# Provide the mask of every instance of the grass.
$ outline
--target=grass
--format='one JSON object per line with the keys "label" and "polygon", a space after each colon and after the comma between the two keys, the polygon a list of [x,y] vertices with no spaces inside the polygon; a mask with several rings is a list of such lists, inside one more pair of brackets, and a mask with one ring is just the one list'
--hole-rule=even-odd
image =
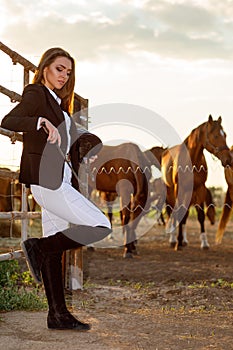
{"label": "grass", "polygon": [[217,281],[209,283],[205,281],[200,283],[193,283],[192,285],[188,285],[188,288],[193,289],[211,288],[233,288],[233,282],[229,282],[224,280],[220,278]]}
{"label": "grass", "polygon": [[15,259],[11,261],[5,261],[0,263],[0,311],[25,310],[41,310],[47,308],[47,303],[45,298],[42,293],[41,287],[33,282],[29,272],[21,272],[19,264]]}

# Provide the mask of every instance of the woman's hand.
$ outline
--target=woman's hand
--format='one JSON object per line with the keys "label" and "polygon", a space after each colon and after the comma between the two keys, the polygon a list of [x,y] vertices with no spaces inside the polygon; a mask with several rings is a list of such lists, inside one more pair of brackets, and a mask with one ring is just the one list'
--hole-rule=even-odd
{"label": "woman's hand", "polygon": [[90,164],[94,162],[98,157],[99,156],[95,155],[93,156],[92,156],[89,158],[84,157],[84,163],[86,164],[90,163]]}
{"label": "woman's hand", "polygon": [[47,141],[51,143],[51,144],[55,144],[57,142],[60,147],[61,143],[61,137],[58,130],[50,121],[45,118],[41,118],[41,122],[40,123],[41,127],[43,127],[45,131],[48,135]]}
{"label": "woman's hand", "polygon": [[89,158],[89,163],[91,163],[95,162],[95,160],[99,157],[96,155],[92,156]]}

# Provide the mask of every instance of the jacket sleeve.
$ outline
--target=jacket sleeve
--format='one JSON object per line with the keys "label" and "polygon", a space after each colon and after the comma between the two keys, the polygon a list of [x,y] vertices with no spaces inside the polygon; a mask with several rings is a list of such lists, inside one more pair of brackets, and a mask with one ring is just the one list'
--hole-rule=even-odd
{"label": "jacket sleeve", "polygon": [[10,130],[18,132],[23,132],[32,131],[36,129],[39,116],[38,115],[38,111],[41,104],[46,103],[45,99],[46,99],[44,91],[42,87],[38,85],[34,84],[30,84],[26,86],[23,92],[22,99],[17,106],[12,109],[3,119],[1,123],[1,127]]}

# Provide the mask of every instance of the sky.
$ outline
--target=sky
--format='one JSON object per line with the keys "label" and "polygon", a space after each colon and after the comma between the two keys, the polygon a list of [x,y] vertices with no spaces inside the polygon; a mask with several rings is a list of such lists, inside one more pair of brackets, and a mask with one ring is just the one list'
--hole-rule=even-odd
{"label": "sky", "polygon": [[[107,120],[107,111],[115,110],[116,105],[121,107],[117,111],[122,112],[121,106],[138,106],[137,112],[141,117],[140,121],[134,122],[134,115],[124,117],[132,124],[137,124],[139,131],[126,136],[122,128],[107,132],[107,136],[101,135],[104,139],[114,138],[124,140],[131,136],[136,143],[138,137],[143,139],[142,143],[145,148],[154,146],[156,142],[164,143],[160,136],[160,129],[156,129],[157,115],[164,119],[171,135],[171,140],[165,139],[169,147],[179,139],[183,140],[196,127],[207,120],[210,113],[216,119],[221,116],[224,129],[227,135],[227,142],[230,147],[233,143],[233,101],[232,97],[233,85],[233,0],[94,0],[90,1],[76,0],[49,0],[49,6],[47,0],[22,0],[18,2],[11,0],[0,0],[0,41],[37,65],[41,54],[50,47],[59,46],[69,51],[76,61],[76,79],[75,92],[89,100],[90,130],[95,125],[100,105]],[[19,93],[22,92],[22,72],[18,64],[14,67],[6,55],[0,52],[0,84]],[[226,186],[222,167],[219,161],[206,154],[209,166],[208,186]],[[2,116],[13,107],[8,98],[0,96],[0,111]],[[155,122],[150,124],[146,115],[151,111],[155,114]],[[156,130],[155,138],[148,137],[151,129]],[[21,152],[11,150],[11,160]],[[139,135],[144,126],[146,134]],[[0,163],[6,154],[0,156]]]}

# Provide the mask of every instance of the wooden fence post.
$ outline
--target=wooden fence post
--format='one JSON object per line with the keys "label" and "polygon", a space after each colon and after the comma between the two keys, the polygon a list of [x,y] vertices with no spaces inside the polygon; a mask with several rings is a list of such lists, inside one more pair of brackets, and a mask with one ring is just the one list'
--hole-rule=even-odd
{"label": "wooden fence post", "polygon": [[[81,247],[74,250],[67,251],[63,256],[64,274],[64,287],[70,290],[74,290],[83,289],[83,248]],[[88,129],[88,99],[79,98],[79,100],[75,100],[79,102],[74,109],[74,113],[73,117],[75,122],[80,125],[87,129]],[[79,181],[80,190],[87,198],[89,197],[88,186],[88,163],[85,169],[80,172],[79,176],[80,182]]]}

